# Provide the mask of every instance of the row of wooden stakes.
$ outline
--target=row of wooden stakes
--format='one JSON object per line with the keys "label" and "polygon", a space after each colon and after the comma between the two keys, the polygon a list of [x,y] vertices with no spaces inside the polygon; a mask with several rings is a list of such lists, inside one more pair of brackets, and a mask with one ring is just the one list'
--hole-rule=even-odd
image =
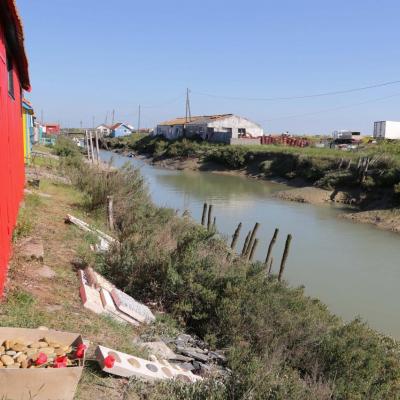
{"label": "row of wooden stakes", "polygon": [[[260,225],[257,221],[254,226],[253,230],[249,231],[245,239],[243,247],[240,256],[248,261],[252,261],[259,243],[259,239],[255,237],[260,226]],[[216,217],[212,218],[213,205],[209,205],[204,202],[201,223],[203,226],[207,226],[207,230],[216,230]],[[264,262],[265,265],[269,276],[271,273],[273,262],[272,251],[278,237],[279,229],[276,228],[268,247],[266,258]],[[281,281],[286,264],[290,248],[292,238],[292,234],[288,234],[280,265],[278,276],[278,280]],[[232,241],[230,245],[231,250],[235,251],[242,227],[242,223],[240,221],[232,237]]]}

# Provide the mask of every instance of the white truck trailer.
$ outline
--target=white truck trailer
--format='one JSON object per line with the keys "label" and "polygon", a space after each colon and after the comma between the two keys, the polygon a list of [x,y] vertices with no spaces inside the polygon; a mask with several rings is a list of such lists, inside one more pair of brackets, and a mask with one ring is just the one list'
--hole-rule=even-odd
{"label": "white truck trailer", "polygon": [[376,139],[381,139],[400,140],[400,122],[398,121],[376,121],[378,122],[374,122],[374,130],[373,137]]}

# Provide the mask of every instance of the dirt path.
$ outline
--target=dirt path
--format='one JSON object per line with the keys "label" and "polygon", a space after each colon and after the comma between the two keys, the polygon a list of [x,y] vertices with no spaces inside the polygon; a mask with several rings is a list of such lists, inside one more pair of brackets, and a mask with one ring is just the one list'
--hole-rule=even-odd
{"label": "dirt path", "polygon": [[[61,183],[59,179],[41,179],[39,192],[47,196],[30,193],[26,194],[21,214],[24,218],[19,220],[19,230],[21,234],[16,241],[10,266],[5,302],[0,304],[0,326],[31,327],[45,326],[51,329],[80,333],[92,342],[87,357],[92,358],[95,345],[100,344],[139,356],[144,352],[133,342],[140,332],[136,329],[128,325],[121,325],[109,319],[95,314],[83,308],[79,294],[79,284],[77,276],[77,269],[91,262],[93,255],[89,248],[91,241],[87,235],[75,227],[64,223],[64,219],[67,213],[83,218],[90,223],[104,229],[99,220],[95,220],[85,213],[83,196],[69,185]],[[90,399],[121,399],[128,384],[127,380],[107,376],[98,369],[97,364],[89,362],[85,369],[75,398],[83,400]],[[28,237],[43,243],[44,252],[43,261],[27,259],[23,256],[24,242]]]}

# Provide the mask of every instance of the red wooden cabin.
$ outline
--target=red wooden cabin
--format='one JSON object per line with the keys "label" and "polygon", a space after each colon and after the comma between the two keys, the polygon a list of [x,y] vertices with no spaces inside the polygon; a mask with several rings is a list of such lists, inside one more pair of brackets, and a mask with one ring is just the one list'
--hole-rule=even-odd
{"label": "red wooden cabin", "polygon": [[30,86],[28,70],[28,63],[24,47],[24,40],[22,23],[14,0],[0,0],[0,297],[3,292],[11,249],[12,235],[16,222],[20,203],[23,197],[25,175],[24,170],[24,160],[21,94],[23,90],[30,90]]}

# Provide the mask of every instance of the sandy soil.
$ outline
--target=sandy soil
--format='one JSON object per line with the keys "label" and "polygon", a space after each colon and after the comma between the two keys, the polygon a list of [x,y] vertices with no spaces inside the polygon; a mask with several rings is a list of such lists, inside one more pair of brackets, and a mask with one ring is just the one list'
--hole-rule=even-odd
{"label": "sandy soil", "polygon": [[308,203],[318,205],[326,203],[331,201],[332,191],[317,188],[313,187],[304,187],[300,188],[297,188],[281,191],[275,194],[275,197],[280,199],[285,200],[293,201],[303,203]]}

